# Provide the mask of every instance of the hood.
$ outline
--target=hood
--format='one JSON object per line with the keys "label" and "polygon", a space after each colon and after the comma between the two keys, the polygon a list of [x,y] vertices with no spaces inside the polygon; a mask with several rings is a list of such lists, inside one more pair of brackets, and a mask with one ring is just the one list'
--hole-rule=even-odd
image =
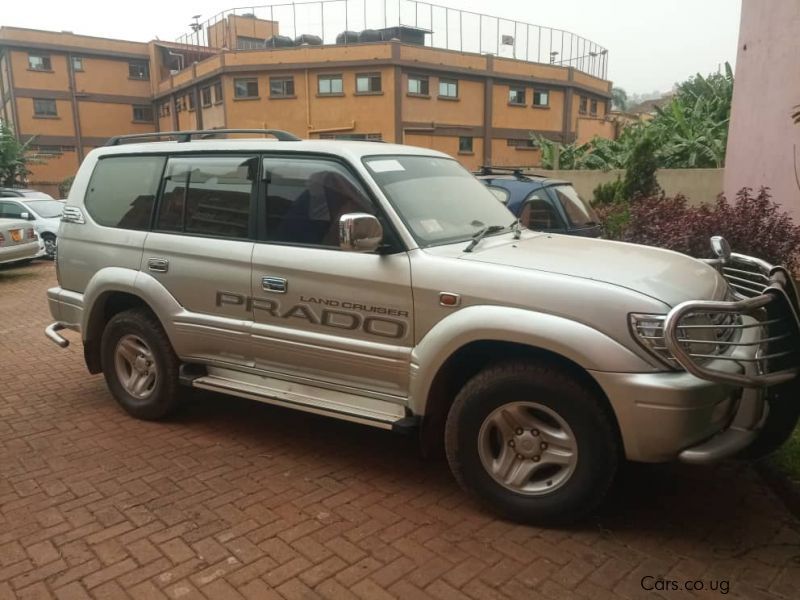
{"label": "hood", "polygon": [[723,299],[728,289],[726,281],[714,268],[688,256],[675,252],[646,246],[573,236],[524,232],[521,240],[515,240],[509,235],[486,238],[470,253],[460,252],[464,248],[459,246],[460,259],[541,271],[599,281],[633,290],[673,306],[687,300]]}

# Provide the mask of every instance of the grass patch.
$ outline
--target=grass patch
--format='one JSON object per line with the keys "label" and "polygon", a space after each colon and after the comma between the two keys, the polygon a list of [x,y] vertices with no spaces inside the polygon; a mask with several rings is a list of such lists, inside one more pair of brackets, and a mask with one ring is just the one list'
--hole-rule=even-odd
{"label": "grass patch", "polygon": [[771,458],[772,462],[791,479],[796,482],[800,482],[800,426],[794,430],[793,434],[787,441]]}

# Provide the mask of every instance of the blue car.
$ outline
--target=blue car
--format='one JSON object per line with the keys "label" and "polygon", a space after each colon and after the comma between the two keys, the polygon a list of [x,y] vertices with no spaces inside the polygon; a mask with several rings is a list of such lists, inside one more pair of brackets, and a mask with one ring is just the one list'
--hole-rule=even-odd
{"label": "blue car", "polygon": [[484,167],[475,175],[489,190],[519,218],[524,226],[533,230],[589,237],[601,237],[601,228],[598,216],[589,203],[583,200],[569,182],[550,178],[544,176],[524,174],[521,168]]}

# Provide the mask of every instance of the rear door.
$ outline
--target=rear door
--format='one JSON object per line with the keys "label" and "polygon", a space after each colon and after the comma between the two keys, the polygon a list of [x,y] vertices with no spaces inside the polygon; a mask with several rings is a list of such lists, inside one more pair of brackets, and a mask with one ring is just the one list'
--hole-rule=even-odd
{"label": "rear door", "polygon": [[168,159],[161,186],[153,227],[145,242],[142,269],[161,283],[185,310],[172,322],[173,342],[180,357],[200,362],[211,362],[242,366],[253,366],[249,335],[252,319],[249,305],[252,251],[254,232],[252,215],[257,191],[258,157],[246,154],[174,155]]}

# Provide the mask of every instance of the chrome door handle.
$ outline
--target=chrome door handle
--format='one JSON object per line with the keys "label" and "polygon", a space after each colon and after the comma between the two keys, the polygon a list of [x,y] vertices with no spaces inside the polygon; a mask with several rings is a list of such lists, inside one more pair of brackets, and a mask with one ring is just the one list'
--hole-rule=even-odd
{"label": "chrome door handle", "polygon": [[262,279],[262,288],[264,291],[276,293],[286,293],[288,286],[287,280],[284,278],[268,276],[264,276]]}
{"label": "chrome door handle", "polygon": [[154,272],[167,273],[169,266],[169,262],[167,259],[159,258],[149,258],[147,262],[148,268],[150,271]]}

